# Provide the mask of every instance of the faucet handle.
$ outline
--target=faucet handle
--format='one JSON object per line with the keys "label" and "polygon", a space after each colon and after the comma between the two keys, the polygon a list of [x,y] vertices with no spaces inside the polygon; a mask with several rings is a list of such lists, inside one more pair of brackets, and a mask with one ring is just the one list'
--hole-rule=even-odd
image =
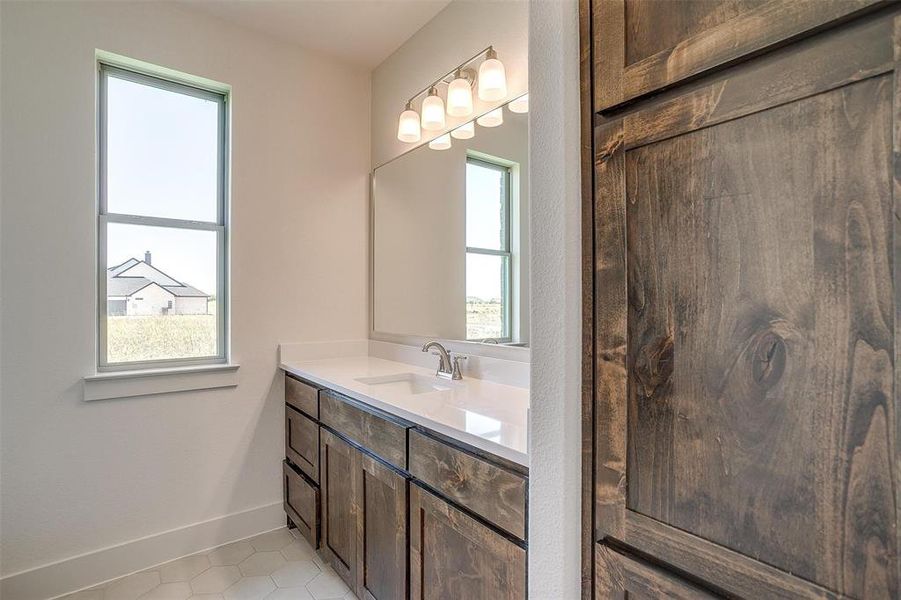
{"label": "faucet handle", "polygon": [[462,380],[462,375],[459,361],[468,359],[468,356],[454,353],[452,357],[452,380]]}

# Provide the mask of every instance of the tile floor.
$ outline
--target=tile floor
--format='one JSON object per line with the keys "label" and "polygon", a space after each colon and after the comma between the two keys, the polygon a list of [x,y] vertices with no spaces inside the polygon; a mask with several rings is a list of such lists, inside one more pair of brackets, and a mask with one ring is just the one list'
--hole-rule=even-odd
{"label": "tile floor", "polygon": [[304,538],[289,529],[279,529],[256,537],[232,543],[118,579],[90,589],[65,596],[59,600],[357,600],[355,596],[329,566],[325,565]]}

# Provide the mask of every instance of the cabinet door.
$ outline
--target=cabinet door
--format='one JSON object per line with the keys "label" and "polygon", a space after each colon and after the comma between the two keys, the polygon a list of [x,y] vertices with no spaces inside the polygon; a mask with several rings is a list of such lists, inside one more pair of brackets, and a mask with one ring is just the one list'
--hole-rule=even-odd
{"label": "cabinet door", "polygon": [[407,593],[407,479],[371,457],[359,452],[358,482],[360,515],[358,522],[357,552],[360,557],[357,576],[358,582],[357,595],[363,600],[406,600]]}
{"label": "cabinet door", "polygon": [[338,574],[352,589],[356,589],[356,579],[358,567],[357,546],[358,484],[359,478],[357,474],[360,453],[347,443],[327,430],[320,429],[320,450],[321,468],[320,475],[322,551],[328,561]]}
{"label": "cabinet door", "polygon": [[410,577],[411,599],[416,600],[521,600],[526,597],[526,551],[520,546],[418,486],[410,485]]}
{"label": "cabinet door", "polygon": [[808,34],[812,31],[883,4],[880,0],[592,0],[592,19],[595,74],[595,110],[603,110],[672,85],[712,69],[728,65],[742,58]]}
{"label": "cabinet door", "polygon": [[749,61],[709,85],[599,122],[595,132],[595,453],[595,540],[616,540],[730,594],[750,598],[898,598],[899,413],[896,399],[899,293],[895,276],[901,263],[901,244],[897,237],[901,100],[895,60],[901,23],[895,11],[861,19]]}

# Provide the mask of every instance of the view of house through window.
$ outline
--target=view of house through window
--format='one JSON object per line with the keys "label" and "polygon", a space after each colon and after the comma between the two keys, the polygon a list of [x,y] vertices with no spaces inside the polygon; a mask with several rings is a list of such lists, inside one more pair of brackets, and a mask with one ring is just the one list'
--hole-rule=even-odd
{"label": "view of house through window", "polygon": [[466,169],[466,336],[468,340],[510,341],[511,300],[510,197],[510,171],[509,167],[468,156]]}
{"label": "view of house through window", "polygon": [[106,301],[99,310],[99,367],[133,367],[202,362],[219,362],[225,359],[225,249],[226,245],[225,158],[225,95],[101,64],[100,142],[100,207],[99,224],[100,274],[99,288]]}

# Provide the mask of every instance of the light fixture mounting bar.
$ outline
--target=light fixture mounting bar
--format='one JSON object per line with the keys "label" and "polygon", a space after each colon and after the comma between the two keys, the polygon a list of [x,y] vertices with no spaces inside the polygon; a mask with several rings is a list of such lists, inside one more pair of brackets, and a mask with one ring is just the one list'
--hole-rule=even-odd
{"label": "light fixture mounting bar", "polygon": [[450,83],[446,80],[449,76],[453,76],[457,71],[462,69],[483,55],[484,55],[493,50],[493,46],[488,46],[453,68],[443,75],[435,80],[431,83],[420,90],[409,98],[408,104],[431,89],[441,83]]}

